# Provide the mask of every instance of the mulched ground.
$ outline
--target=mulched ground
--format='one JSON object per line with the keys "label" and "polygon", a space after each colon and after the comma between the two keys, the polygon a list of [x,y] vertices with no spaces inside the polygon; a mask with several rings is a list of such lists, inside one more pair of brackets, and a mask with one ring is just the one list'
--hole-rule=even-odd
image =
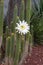
{"label": "mulched ground", "polygon": [[41,45],[35,45],[37,46],[33,46],[32,50],[31,55],[28,54],[26,58],[24,60],[22,65],[43,65],[43,46]]}
{"label": "mulched ground", "polygon": [[26,58],[26,60],[25,58],[22,65],[43,65],[43,46],[41,45],[36,45],[38,46],[34,46],[32,49],[32,51],[31,55],[28,54]]}

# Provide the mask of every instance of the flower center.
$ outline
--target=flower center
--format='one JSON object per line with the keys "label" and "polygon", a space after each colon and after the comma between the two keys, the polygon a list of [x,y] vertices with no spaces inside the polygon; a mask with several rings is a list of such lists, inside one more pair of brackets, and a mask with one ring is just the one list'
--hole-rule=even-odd
{"label": "flower center", "polygon": [[26,27],[22,25],[21,24],[21,28],[23,31]]}

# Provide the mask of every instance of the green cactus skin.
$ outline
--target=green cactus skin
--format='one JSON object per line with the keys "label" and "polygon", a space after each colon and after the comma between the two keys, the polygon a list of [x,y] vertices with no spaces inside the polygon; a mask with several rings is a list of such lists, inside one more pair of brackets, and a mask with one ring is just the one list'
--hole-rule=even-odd
{"label": "green cactus skin", "polygon": [[[24,20],[24,16],[25,12],[24,14],[25,9],[24,5],[25,7],[24,3],[24,0],[21,1],[21,5],[20,16],[19,17],[21,21]],[[22,35],[21,38],[21,48],[20,57],[20,59],[23,51],[24,45],[24,35]],[[22,38],[23,38],[23,39],[22,40]]]}
{"label": "green cactus skin", "polygon": [[[30,21],[31,13],[31,0],[27,0],[26,7],[26,20],[29,25],[30,25]],[[30,32],[26,35],[26,39],[30,40],[29,39],[29,36]]]}
{"label": "green cactus skin", "polygon": [[33,30],[33,25],[31,25],[31,29],[32,39],[32,45],[33,43],[33,39],[34,41],[33,34],[34,31]]}
{"label": "green cactus skin", "polygon": [[10,57],[13,58],[14,58],[14,33],[11,33],[11,39],[10,50]]}
{"label": "green cactus skin", "polygon": [[[20,41],[20,48],[19,57],[18,61],[22,60],[21,59],[24,47],[24,40],[21,38],[23,38],[23,34],[21,37],[21,34],[19,39]],[[20,17],[20,19],[22,22],[24,19],[24,9],[25,11],[24,4],[24,0],[22,0],[21,3],[20,15],[19,18],[18,17],[18,21]],[[18,40],[18,42],[19,42],[19,41]]]}
{"label": "green cactus skin", "polygon": [[19,61],[20,61],[24,50],[25,44],[25,39],[24,35],[20,35],[20,50],[19,57]]}
{"label": "green cactus skin", "polygon": [[6,56],[9,57],[10,52],[10,48],[11,38],[9,35],[6,40]]}
{"label": "green cactus skin", "polygon": [[3,3],[5,2],[1,3],[3,2],[0,2],[0,36],[3,35]]}
{"label": "green cactus skin", "polygon": [[6,61],[5,59],[5,65],[6,65],[7,62],[7,65],[9,65],[9,61],[10,53],[10,49],[11,37],[9,35],[6,39],[6,48],[5,57]]}
{"label": "green cactus skin", "polygon": [[30,33],[29,35],[29,43],[33,42],[32,41],[32,37]]}
{"label": "green cactus skin", "polygon": [[21,35],[17,34],[16,45],[16,50],[15,54],[14,65],[17,65],[19,61],[19,57],[21,49],[21,45],[20,36]]}
{"label": "green cactus skin", "polygon": [[23,53],[25,44],[25,39],[24,35],[22,35],[21,42],[21,53]]}
{"label": "green cactus skin", "polygon": [[30,45],[29,53],[31,56],[32,50],[33,43],[32,40],[33,42],[32,36],[33,35],[29,34],[29,47]]}
{"label": "green cactus skin", "polygon": [[28,23],[29,24],[30,24],[30,20],[31,14],[31,0],[27,0],[26,9],[26,20]]}
{"label": "green cactus skin", "polygon": [[14,23],[15,22],[11,21],[11,32],[14,32]]}
{"label": "green cactus skin", "polygon": [[24,0],[21,1],[21,6],[20,15],[20,19],[21,21],[24,20]]}
{"label": "green cactus skin", "polygon": [[17,22],[17,15],[18,9],[16,4],[14,10],[13,20],[13,24],[14,28],[13,26],[14,29],[13,29],[15,33],[15,26]]}
{"label": "green cactus skin", "polygon": [[18,21],[17,14],[18,10],[17,5],[15,5],[14,12],[13,19],[11,23],[11,39],[10,50],[10,55],[14,60],[14,54],[15,56],[14,49],[15,51],[14,47],[16,47],[14,45],[15,41],[15,37],[14,36],[16,35],[15,28],[16,22]]}
{"label": "green cactus skin", "polygon": [[9,35],[9,29],[7,25],[6,28],[6,39]]}
{"label": "green cactus skin", "polygon": [[[30,22],[31,12],[31,0],[27,0],[26,7],[26,20],[29,25],[30,25],[30,24],[31,20]],[[29,46],[31,42],[32,42],[30,34],[30,31],[26,36],[26,41],[27,39]]]}
{"label": "green cactus skin", "polygon": [[14,33],[15,33],[15,27],[18,20],[17,15],[18,10],[17,5],[15,5],[14,12],[13,19],[11,23],[11,32]]}
{"label": "green cactus skin", "polygon": [[[0,48],[2,43],[3,46],[3,39],[2,38],[4,37],[3,30],[3,7],[4,9],[3,5],[4,1],[3,4],[0,0]],[[3,55],[0,51],[0,60]],[[1,47],[0,50],[1,52]]]}

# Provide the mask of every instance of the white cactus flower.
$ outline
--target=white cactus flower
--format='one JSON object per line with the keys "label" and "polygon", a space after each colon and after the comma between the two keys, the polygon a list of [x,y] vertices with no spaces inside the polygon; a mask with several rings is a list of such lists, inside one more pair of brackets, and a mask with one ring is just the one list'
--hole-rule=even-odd
{"label": "white cactus flower", "polygon": [[17,27],[15,29],[20,33],[22,34],[20,35],[24,34],[24,35],[28,33],[30,28],[30,27],[25,20],[21,21],[19,19],[19,23],[15,23],[17,24]]}

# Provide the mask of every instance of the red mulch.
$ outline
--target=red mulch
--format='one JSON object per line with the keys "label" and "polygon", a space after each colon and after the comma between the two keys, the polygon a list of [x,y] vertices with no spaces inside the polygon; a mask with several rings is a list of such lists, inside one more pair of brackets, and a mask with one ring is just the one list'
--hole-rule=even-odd
{"label": "red mulch", "polygon": [[36,45],[38,46],[33,46],[31,56],[29,56],[29,53],[26,58],[26,60],[25,58],[22,65],[43,65],[43,46],[41,45]]}
{"label": "red mulch", "polygon": [[35,46],[32,48],[32,52],[30,57],[29,54],[27,55],[26,60],[25,58],[22,65],[43,65],[43,46],[41,45],[39,46]]}

